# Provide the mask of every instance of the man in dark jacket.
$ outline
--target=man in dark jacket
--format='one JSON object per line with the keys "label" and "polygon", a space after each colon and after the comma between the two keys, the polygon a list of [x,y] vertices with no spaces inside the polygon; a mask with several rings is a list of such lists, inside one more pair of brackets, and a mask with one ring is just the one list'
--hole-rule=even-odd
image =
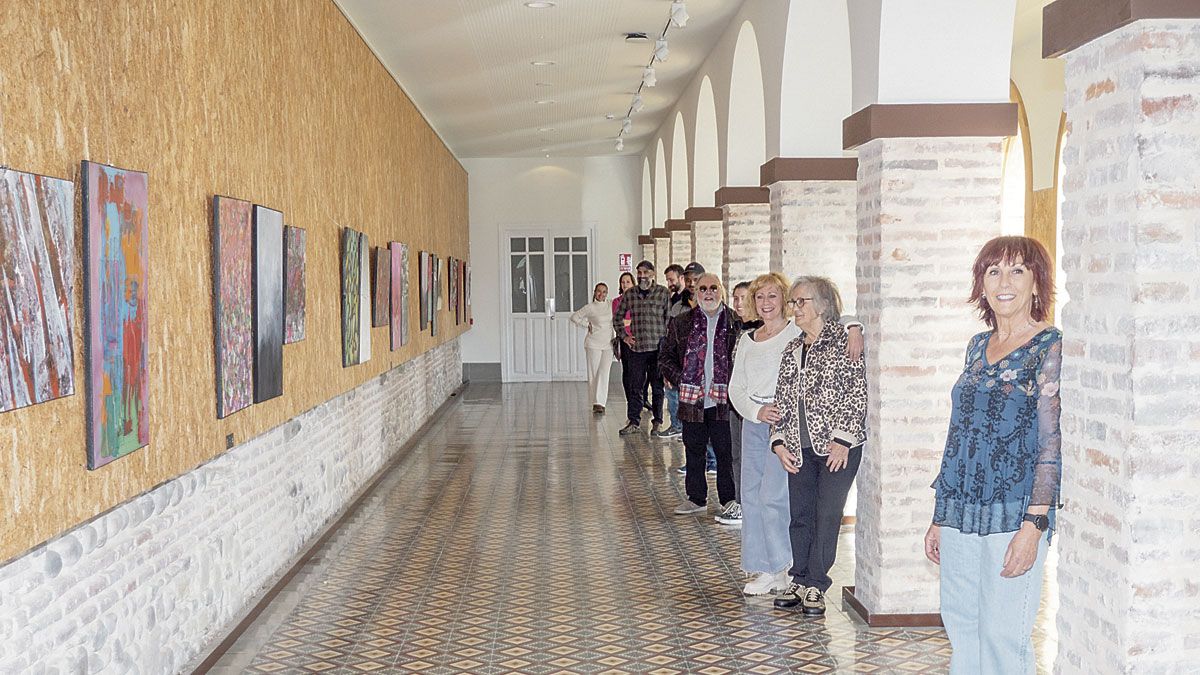
{"label": "man in dark jacket", "polygon": [[659,367],[666,384],[679,393],[679,416],[683,425],[683,438],[687,460],[685,486],[688,499],[674,510],[674,514],[683,515],[705,511],[707,507],[707,482],[705,474],[705,456],[710,441],[717,460],[717,490],[719,500],[723,505],[736,499],[732,470],[729,416],[728,383],[732,368],[732,354],[735,344],[735,315],[724,301],[724,289],[715,274],[700,275],[696,288],[697,306],[680,314],[670,322],[660,352]]}

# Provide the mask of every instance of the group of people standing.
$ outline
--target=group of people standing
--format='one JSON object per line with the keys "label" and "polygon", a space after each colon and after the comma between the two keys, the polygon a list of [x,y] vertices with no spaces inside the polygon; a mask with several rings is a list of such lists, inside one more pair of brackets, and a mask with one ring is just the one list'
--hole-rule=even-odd
{"label": "group of people standing", "polygon": [[[742,568],[752,576],[742,591],[748,595],[774,594],[774,605],[816,616],[824,614],[845,503],[865,452],[868,386],[862,323],[843,315],[839,290],[827,277],[801,276],[790,282],[776,271],[736,285],[729,299],[720,278],[696,263],[666,269],[667,287],[656,284],[654,264],[642,260],[635,275],[621,275],[621,295],[608,303],[605,284],[597,285],[593,303],[571,318],[588,329],[587,350],[594,412],[603,414],[613,354],[621,358],[628,417],[620,435],[640,434],[643,409],[649,409],[655,438],[682,436],[686,457],[683,501],[673,512],[685,516],[708,511],[708,457],[715,459],[718,523],[741,526]],[[1030,636],[1039,601],[1041,572],[1059,498],[1058,376],[1062,333],[1046,321],[1053,298],[1052,267],[1044,247],[1027,237],[998,237],[981,249],[974,266],[970,298],[988,329],[969,341],[964,369],[951,394],[953,409],[941,468],[934,483],[934,510],[924,546],[928,559],[941,566],[942,615],[953,649],[952,672],[1034,672]],[[662,404],[666,398],[672,425],[664,427]]]}

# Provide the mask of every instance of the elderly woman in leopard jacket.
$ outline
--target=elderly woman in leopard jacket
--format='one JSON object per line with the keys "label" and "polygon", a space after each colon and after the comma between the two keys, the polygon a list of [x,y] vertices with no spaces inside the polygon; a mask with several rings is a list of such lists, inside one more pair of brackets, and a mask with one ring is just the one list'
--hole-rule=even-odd
{"label": "elderly woman in leopard jacket", "polygon": [[787,472],[790,508],[789,531],[792,551],[791,586],[773,602],[776,607],[789,608],[800,605],[806,615],[822,615],[825,611],[824,594],[833,583],[828,573],[835,561],[837,541],[847,495],[859,467],[865,435],[867,390],[865,374],[865,358],[851,359],[847,354],[845,330],[837,323],[842,310],[840,296],[835,285],[824,277],[800,277],[792,285],[788,301],[801,334],[784,348],[775,400],[782,418],[772,427],[771,446]]}

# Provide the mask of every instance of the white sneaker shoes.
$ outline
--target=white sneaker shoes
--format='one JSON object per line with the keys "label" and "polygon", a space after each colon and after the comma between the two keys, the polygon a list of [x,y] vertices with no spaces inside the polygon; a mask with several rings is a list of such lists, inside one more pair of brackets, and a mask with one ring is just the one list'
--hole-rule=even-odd
{"label": "white sneaker shoes", "polygon": [[791,580],[786,570],[776,573],[758,573],[748,582],[743,590],[744,595],[754,596],[764,595],[779,591],[786,590],[789,586]]}

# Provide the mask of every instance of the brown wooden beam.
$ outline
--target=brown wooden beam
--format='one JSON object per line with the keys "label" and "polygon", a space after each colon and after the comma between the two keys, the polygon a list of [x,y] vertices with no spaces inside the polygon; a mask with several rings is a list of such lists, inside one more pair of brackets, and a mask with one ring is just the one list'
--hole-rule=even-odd
{"label": "brown wooden beam", "polygon": [[703,221],[723,221],[723,212],[721,208],[715,207],[692,207],[685,210],[685,220],[690,222]]}
{"label": "brown wooden beam", "polygon": [[650,235],[655,238],[665,238],[669,237],[669,231],[664,227],[660,228],[654,228],[650,231]]}
{"label": "brown wooden beam", "polygon": [[760,166],[760,182],[763,187],[782,181],[827,180],[856,180],[858,159],[853,157],[839,158],[791,158],[777,157]]}
{"label": "brown wooden beam", "polygon": [[1058,57],[1087,43],[1133,22],[1143,19],[1191,19],[1200,18],[1200,3],[1195,0],[1058,0],[1043,8],[1042,48],[1042,58]]}
{"label": "brown wooden beam", "polygon": [[666,228],[669,232],[682,231],[690,231],[692,227],[690,222],[684,219],[670,219],[665,222]]}
{"label": "brown wooden beam", "polygon": [[653,236],[646,234],[648,235],[638,235],[638,245],[655,244]]}
{"label": "brown wooden beam", "polygon": [[869,141],[884,138],[969,137],[1002,137],[1015,135],[1017,131],[1017,103],[1002,103],[877,104],[870,105],[843,120],[843,145],[846,150],[853,149]]}
{"label": "brown wooden beam", "polygon": [[770,194],[769,189],[761,187],[722,187],[715,192],[715,203],[717,207],[733,204],[768,204],[770,200]]}

